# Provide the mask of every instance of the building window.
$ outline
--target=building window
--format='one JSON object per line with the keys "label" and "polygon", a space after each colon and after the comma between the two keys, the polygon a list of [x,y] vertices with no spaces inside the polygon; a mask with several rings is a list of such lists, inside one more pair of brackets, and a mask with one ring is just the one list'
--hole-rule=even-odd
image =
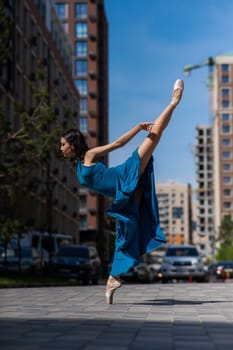
{"label": "building window", "polygon": [[83,22],[78,22],[76,23],[75,24],[75,34],[76,38],[87,38],[88,34],[88,30],[87,23]]}
{"label": "building window", "polygon": [[56,5],[55,3],[56,10],[59,17],[59,18],[64,19],[62,18],[66,18],[66,4],[64,3],[57,3]]}
{"label": "building window", "polygon": [[231,209],[231,202],[224,202],[223,205],[224,209]]}
{"label": "building window", "polygon": [[223,178],[223,182],[224,184],[228,184],[231,183],[231,177],[229,176],[224,176]]}
{"label": "building window", "polygon": [[83,133],[87,133],[88,131],[88,121],[87,117],[80,117],[80,131]]}
{"label": "building window", "polygon": [[225,151],[223,152],[222,153],[222,157],[225,159],[229,159],[231,155],[230,151]]}
{"label": "building window", "polygon": [[173,207],[172,210],[172,217],[175,219],[179,219],[183,218],[183,207]]}
{"label": "building window", "polygon": [[79,41],[75,42],[75,55],[79,57],[86,57],[87,55],[87,42],[85,41]]}
{"label": "building window", "polygon": [[75,63],[75,75],[87,75],[87,60],[76,60]]}
{"label": "building window", "polygon": [[76,86],[78,90],[81,95],[87,95],[87,80],[85,79],[75,79],[74,81]]}
{"label": "building window", "polygon": [[76,3],[75,6],[75,18],[78,19],[83,19],[87,18],[87,3]]}
{"label": "building window", "polygon": [[223,125],[222,128],[222,133],[227,134],[225,133],[230,133],[230,126],[228,125]]}
{"label": "building window", "polygon": [[230,116],[229,113],[223,113],[222,116],[222,121],[229,121],[230,120]]}
{"label": "building window", "polygon": [[80,209],[86,209],[87,207],[87,199],[86,195],[81,195],[80,198]]}
{"label": "building window", "polygon": [[221,91],[222,97],[228,97],[229,95],[229,89],[222,89]]}
{"label": "building window", "polygon": [[221,71],[224,72],[228,72],[229,70],[229,64],[222,64],[221,67]]}
{"label": "building window", "polygon": [[88,104],[87,105],[87,101],[88,103],[87,98],[80,98],[80,113],[82,114],[86,114],[87,112],[87,106]]}
{"label": "building window", "polygon": [[231,165],[228,163],[224,163],[222,166],[223,171],[230,171],[231,169]]}
{"label": "building window", "polygon": [[229,101],[227,100],[223,100],[222,103],[222,108],[228,108],[229,106]]}
{"label": "building window", "polygon": [[226,196],[231,196],[231,190],[229,189],[224,189],[223,191],[223,195]]}
{"label": "building window", "polygon": [[80,227],[79,225],[80,230],[86,230],[87,228],[87,219],[86,215],[80,215]]}
{"label": "building window", "polygon": [[229,76],[227,75],[223,75],[221,78],[221,82],[222,84],[226,84],[229,83]]}
{"label": "building window", "polygon": [[230,139],[223,139],[222,141],[222,145],[225,146],[230,146],[231,142],[230,143]]}

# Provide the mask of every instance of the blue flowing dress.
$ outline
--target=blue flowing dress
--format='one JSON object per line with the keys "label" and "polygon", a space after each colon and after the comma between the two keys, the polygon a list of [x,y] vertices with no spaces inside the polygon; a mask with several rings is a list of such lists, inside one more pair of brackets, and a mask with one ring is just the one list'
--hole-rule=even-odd
{"label": "blue flowing dress", "polygon": [[[104,163],[98,162],[90,166],[85,166],[78,159],[77,166],[77,176],[80,184],[98,193],[108,197],[113,197],[113,202],[106,212],[111,216],[117,218],[117,226],[114,257],[110,274],[116,276],[125,273],[140,262],[140,257],[147,252],[153,251],[167,242],[164,234],[160,227],[158,206],[155,188],[153,164],[153,156],[150,160],[142,176],[140,178],[140,158],[136,149],[131,156],[124,162],[120,165],[115,167],[107,167]],[[142,194],[139,205],[136,199],[135,191],[140,188]]]}

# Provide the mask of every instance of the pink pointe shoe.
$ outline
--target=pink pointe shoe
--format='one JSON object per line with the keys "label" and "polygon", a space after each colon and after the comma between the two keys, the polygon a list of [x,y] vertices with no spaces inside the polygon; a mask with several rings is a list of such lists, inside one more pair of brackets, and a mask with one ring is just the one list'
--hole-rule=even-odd
{"label": "pink pointe shoe", "polygon": [[106,288],[106,295],[105,293],[106,299],[106,303],[109,304],[113,304],[113,295],[116,289],[120,288],[122,284],[122,282],[111,276],[110,276],[107,283]]}
{"label": "pink pointe shoe", "polygon": [[183,80],[179,79],[177,79],[174,84],[173,91],[173,93],[171,103],[173,106],[177,106],[181,99],[183,92],[184,88],[184,84]]}

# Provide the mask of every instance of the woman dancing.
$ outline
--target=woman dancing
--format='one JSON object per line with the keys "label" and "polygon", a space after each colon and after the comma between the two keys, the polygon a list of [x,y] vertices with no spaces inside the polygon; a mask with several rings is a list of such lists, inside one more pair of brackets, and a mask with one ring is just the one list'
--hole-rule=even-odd
{"label": "woman dancing", "polygon": [[[113,295],[116,289],[122,286],[120,275],[126,272],[131,268],[139,263],[141,256],[145,253],[156,249],[167,242],[164,234],[159,225],[159,215],[154,181],[153,160],[152,154],[156,147],[161,137],[163,131],[168,124],[175,108],[181,99],[184,88],[183,81],[178,79],[174,85],[171,101],[153,123],[149,122],[142,122],[127,132],[111,143],[93,148],[89,149],[84,136],[79,130],[70,130],[63,134],[61,138],[61,145],[60,149],[64,157],[73,160],[77,163],[77,176],[80,184],[100,194],[113,198],[113,202],[107,212],[110,215],[117,218],[117,227],[114,256],[111,271],[106,286],[106,301],[109,305],[113,303]],[[123,146],[127,143],[141,130],[148,131],[148,134],[141,144],[126,161],[118,166],[109,168],[103,163],[99,161],[101,157],[114,150]]]}

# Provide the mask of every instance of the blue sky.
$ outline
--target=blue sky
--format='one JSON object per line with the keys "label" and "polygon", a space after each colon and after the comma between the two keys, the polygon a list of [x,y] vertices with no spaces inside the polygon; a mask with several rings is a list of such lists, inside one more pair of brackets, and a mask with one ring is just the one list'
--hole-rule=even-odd
{"label": "blue sky", "polygon": [[[182,101],[175,111],[171,121],[154,153],[156,174],[156,183],[162,183],[173,180],[183,183],[191,183],[195,188],[195,167],[193,151],[195,143],[195,128],[197,124],[206,124],[211,123],[211,112],[207,84],[208,66],[193,70],[190,77],[183,76],[184,66],[191,64],[203,64],[208,57],[213,57],[233,50],[233,2],[229,0],[166,0],[105,0],[105,6],[109,27],[109,140],[113,140],[141,121],[149,121],[154,119],[169,102],[174,81],[178,78],[184,79],[185,85],[185,90]],[[110,165],[115,165],[126,159],[145,137],[143,130],[136,138],[123,148],[111,153],[110,158]]]}

